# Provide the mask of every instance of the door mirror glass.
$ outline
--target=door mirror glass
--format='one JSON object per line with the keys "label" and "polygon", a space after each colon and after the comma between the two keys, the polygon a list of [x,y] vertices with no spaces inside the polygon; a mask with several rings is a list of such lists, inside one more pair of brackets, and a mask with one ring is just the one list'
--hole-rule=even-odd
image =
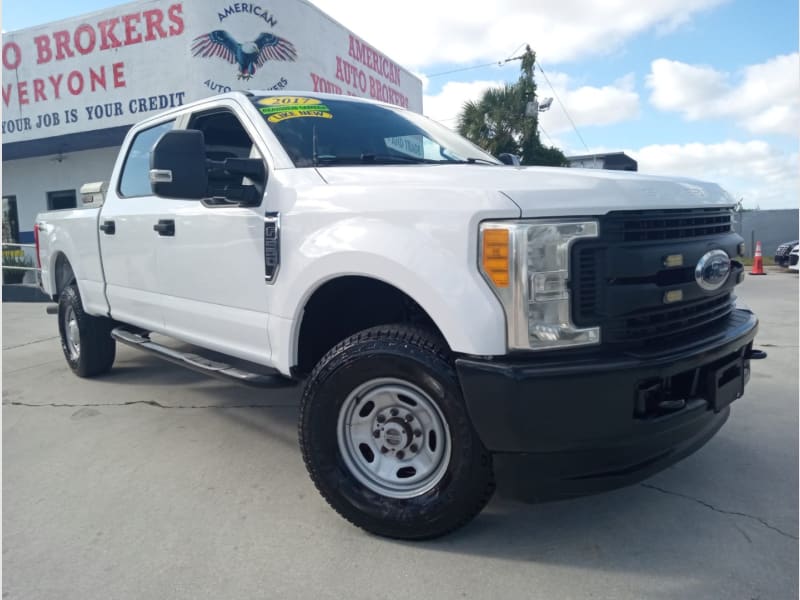
{"label": "door mirror glass", "polygon": [[154,145],[150,159],[150,181],[152,190],[155,195],[167,198],[200,199],[208,196],[208,172],[206,164],[204,134],[197,130],[173,130],[163,134]]}

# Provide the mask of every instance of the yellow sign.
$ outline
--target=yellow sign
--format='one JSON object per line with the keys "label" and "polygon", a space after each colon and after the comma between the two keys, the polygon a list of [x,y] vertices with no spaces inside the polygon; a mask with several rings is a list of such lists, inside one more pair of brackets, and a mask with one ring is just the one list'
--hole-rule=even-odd
{"label": "yellow sign", "polygon": [[291,105],[289,106],[306,105],[317,105],[321,104],[321,100],[313,98],[288,96],[276,96],[274,97],[270,97],[264,98],[258,101],[259,104],[267,106],[273,106],[277,105],[284,106]]}
{"label": "yellow sign", "polygon": [[263,98],[257,102],[263,106],[259,110],[267,119],[271,123],[276,123],[293,118],[301,118],[305,117],[331,119],[334,118],[329,108],[318,99],[305,97],[283,96]]}

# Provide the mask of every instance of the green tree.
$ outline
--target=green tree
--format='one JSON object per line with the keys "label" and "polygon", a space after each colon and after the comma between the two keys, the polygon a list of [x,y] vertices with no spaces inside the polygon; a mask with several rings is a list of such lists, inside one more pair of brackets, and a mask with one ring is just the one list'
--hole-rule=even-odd
{"label": "green tree", "polygon": [[458,132],[495,156],[505,152],[520,155],[522,165],[566,166],[566,158],[558,148],[544,146],[541,142],[538,130],[538,114],[529,117],[525,114],[527,104],[536,99],[536,86],[534,78],[535,54],[527,45],[526,50],[521,59],[521,72],[519,80],[513,84],[506,84],[501,88],[492,88],[486,91],[478,102],[469,101],[464,104],[458,118]]}

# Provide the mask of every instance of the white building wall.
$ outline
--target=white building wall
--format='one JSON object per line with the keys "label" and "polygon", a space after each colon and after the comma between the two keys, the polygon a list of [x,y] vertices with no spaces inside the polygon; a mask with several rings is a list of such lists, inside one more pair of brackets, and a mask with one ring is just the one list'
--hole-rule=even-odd
{"label": "white building wall", "polygon": [[54,155],[6,161],[2,162],[2,196],[16,196],[20,233],[23,240],[32,232],[35,217],[39,212],[47,211],[47,192],[75,189],[77,203],[80,208],[80,188],[83,183],[109,180],[120,147],[111,147],[69,153],[62,156]]}
{"label": "white building wall", "polygon": [[[47,209],[47,192],[79,188],[85,182],[109,179],[118,147],[64,153],[61,163],[57,159],[58,146],[84,142],[82,135],[126,127],[168,108],[232,89],[280,89],[347,94],[387,101],[422,112],[422,81],[305,0],[275,0],[267,3],[213,0],[142,0],[65,20],[2,34],[2,143],[6,157],[13,146],[17,156],[36,153],[37,157],[2,161],[2,194],[16,197],[21,241],[30,242],[35,215]],[[255,63],[255,51],[265,51]],[[119,130],[107,142],[119,139]]]}

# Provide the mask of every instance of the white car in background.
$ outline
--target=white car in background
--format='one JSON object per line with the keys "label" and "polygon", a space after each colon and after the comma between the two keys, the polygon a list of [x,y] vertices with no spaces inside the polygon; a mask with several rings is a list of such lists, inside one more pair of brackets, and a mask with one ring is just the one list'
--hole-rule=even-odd
{"label": "white car in background", "polygon": [[793,248],[790,253],[788,266],[790,270],[800,271],[800,264],[798,264],[800,252],[800,245],[796,244]]}

